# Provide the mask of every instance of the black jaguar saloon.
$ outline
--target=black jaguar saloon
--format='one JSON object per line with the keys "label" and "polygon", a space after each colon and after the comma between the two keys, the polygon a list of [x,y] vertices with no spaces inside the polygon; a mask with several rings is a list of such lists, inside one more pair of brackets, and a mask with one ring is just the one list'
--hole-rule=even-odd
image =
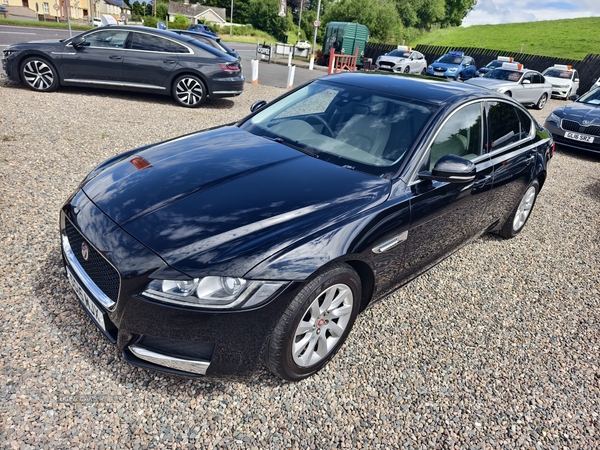
{"label": "black jaguar saloon", "polygon": [[301,380],[322,369],[342,346],[360,312],[420,274],[474,238],[491,231],[509,239],[518,235],[531,215],[538,194],[547,177],[547,164],[555,149],[551,136],[521,105],[505,95],[459,83],[401,75],[347,73],[317,79],[270,102],[255,102],[250,115],[236,123],[133,150],[108,160],[92,171],[60,210],[60,229],[66,274],[84,309],[105,336],[119,347],[127,361],[142,367],[188,376],[239,373],[264,367],[286,380]]}
{"label": "black jaguar saloon", "polygon": [[3,50],[2,68],[9,79],[22,82],[31,89],[44,92],[54,91],[62,85],[140,91],[172,96],[179,105],[186,107],[198,107],[208,98],[234,97],[243,93],[244,79],[238,59],[191,37],[177,34],[164,30],[132,26],[102,26],[65,40],[28,42],[11,45]]}

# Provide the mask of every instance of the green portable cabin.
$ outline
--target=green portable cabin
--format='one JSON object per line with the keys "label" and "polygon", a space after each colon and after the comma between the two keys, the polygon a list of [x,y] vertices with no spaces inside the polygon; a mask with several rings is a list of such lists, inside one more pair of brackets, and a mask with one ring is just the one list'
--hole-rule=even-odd
{"label": "green portable cabin", "polygon": [[359,48],[357,65],[363,65],[363,57],[361,56],[365,50],[369,32],[366,26],[358,23],[342,22],[331,22],[327,24],[323,45],[323,54],[328,58],[331,46],[335,48],[335,53],[341,53],[343,48],[345,55],[354,55],[356,46],[360,47]]}

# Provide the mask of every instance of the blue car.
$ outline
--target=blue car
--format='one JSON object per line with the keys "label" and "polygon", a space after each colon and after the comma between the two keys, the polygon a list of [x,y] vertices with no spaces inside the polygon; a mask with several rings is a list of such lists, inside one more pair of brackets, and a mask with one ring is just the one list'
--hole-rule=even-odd
{"label": "blue car", "polygon": [[461,79],[468,79],[474,77],[476,70],[475,60],[469,56],[465,56],[463,52],[456,51],[452,51],[445,55],[444,55],[427,67],[427,74],[456,80]]}
{"label": "blue car", "polygon": [[218,34],[210,27],[206,25],[202,24],[193,24],[188,27],[188,31],[192,31],[214,37],[218,37]]}

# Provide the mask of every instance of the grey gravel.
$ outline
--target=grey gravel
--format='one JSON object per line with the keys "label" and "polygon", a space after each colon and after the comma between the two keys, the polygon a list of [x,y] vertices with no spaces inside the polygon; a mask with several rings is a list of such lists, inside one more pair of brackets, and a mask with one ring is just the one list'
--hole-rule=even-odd
{"label": "grey gravel", "polygon": [[[359,317],[349,340],[332,363],[314,377],[296,384],[283,382],[264,371],[246,378],[207,378],[191,380],[134,368],[106,341],[83,312],[61,272],[58,229],[58,209],[86,173],[103,160],[128,149],[242,118],[256,99],[272,99],[286,90],[248,83],[241,98],[212,101],[196,111],[177,107],[170,98],[128,93],[64,89],[52,94],[39,94],[0,79],[0,258],[3,262],[0,278],[0,446],[7,448],[171,448],[317,449],[332,448],[509,448],[564,449],[599,447],[600,366],[599,361],[600,331],[599,268],[600,158],[559,149],[551,163],[549,176],[526,228],[518,238],[506,241],[493,236],[483,236]],[[563,101],[552,100],[537,117],[541,120]]]}

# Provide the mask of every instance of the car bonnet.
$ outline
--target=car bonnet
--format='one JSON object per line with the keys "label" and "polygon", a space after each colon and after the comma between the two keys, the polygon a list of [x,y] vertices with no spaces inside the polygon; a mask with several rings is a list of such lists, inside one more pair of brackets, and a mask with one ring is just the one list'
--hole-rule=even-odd
{"label": "car bonnet", "polygon": [[208,267],[213,262],[236,257],[244,248],[244,261],[236,266],[236,274],[242,274],[269,254],[271,249],[283,247],[316,231],[364,211],[384,201],[390,193],[390,181],[325,162],[275,142],[251,134],[236,127],[225,127],[215,130],[202,132],[156,145],[109,165],[87,180],[83,188],[87,196],[115,222],[173,266],[188,273],[194,268]]}

